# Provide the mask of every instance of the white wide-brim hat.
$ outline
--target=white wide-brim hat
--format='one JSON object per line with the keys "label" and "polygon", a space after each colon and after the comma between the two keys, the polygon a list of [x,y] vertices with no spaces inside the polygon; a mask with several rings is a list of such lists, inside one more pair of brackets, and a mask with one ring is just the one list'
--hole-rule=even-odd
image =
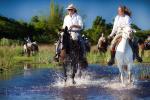
{"label": "white wide-brim hat", "polygon": [[73,4],[69,4],[71,5],[68,5],[67,9],[66,7],[67,10],[72,9],[76,10],[75,6]]}

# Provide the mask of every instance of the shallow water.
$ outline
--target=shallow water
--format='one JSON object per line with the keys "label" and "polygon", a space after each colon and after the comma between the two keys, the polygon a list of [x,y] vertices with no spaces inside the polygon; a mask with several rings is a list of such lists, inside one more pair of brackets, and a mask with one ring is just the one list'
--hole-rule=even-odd
{"label": "shallow water", "polygon": [[102,99],[109,100],[141,100],[141,99],[148,100],[150,99],[150,80],[148,79],[143,78],[140,76],[150,75],[150,66],[146,65],[134,65],[133,72],[133,78],[134,80],[133,85],[130,85],[122,86],[119,81],[118,74],[119,76],[118,68],[116,67],[104,66],[94,65],[90,65],[81,78],[76,77],[75,79],[77,83],[76,84],[76,85],[71,84],[71,79],[68,80],[67,83],[64,83],[62,75],[62,71],[57,69],[50,69],[46,68],[40,69],[30,68],[20,69],[20,71],[19,72],[15,72],[15,75],[6,79],[2,78],[2,75],[0,78],[1,78],[0,83],[0,100],[98,100]]}

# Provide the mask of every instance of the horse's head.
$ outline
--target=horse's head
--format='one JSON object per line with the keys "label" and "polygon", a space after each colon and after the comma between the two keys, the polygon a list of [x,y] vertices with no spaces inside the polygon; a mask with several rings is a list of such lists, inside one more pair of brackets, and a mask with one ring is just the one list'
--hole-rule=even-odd
{"label": "horse's head", "polygon": [[127,38],[131,39],[133,37],[133,33],[137,32],[136,31],[130,27],[128,26],[126,26],[123,31],[124,31],[122,36],[123,38]]}
{"label": "horse's head", "polygon": [[63,47],[61,48],[64,49],[65,49],[67,53],[68,51],[69,53],[70,43],[70,35],[68,31],[68,27],[66,25],[65,29],[62,29],[60,30],[61,34],[60,32],[61,36],[61,42]]}

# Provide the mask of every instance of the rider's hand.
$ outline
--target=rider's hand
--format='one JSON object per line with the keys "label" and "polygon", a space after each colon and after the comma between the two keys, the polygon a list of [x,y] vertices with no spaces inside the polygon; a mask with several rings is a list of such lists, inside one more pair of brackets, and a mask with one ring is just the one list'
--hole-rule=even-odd
{"label": "rider's hand", "polygon": [[74,25],[70,26],[70,29],[75,28],[77,28],[81,29],[81,26],[79,25]]}
{"label": "rider's hand", "polygon": [[70,25],[70,29],[74,28],[75,26],[76,25],[72,25],[71,27]]}
{"label": "rider's hand", "polygon": [[113,37],[109,35],[107,38],[110,39]]}

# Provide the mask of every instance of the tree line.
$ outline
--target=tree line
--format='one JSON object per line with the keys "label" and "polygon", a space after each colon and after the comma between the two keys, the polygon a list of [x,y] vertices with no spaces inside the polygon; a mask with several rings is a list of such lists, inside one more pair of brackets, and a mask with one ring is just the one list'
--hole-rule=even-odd
{"label": "tree line", "polygon": [[[42,43],[52,43],[58,39],[58,33],[57,35],[58,30],[62,27],[63,21],[64,16],[66,15],[64,11],[64,8],[59,5],[53,3],[55,2],[52,0],[50,4],[50,12],[49,16],[33,16],[30,21],[31,22],[27,22],[15,20],[11,18],[3,17],[5,16],[0,15],[0,38],[3,38],[14,39],[23,41],[24,39],[25,38],[29,36],[30,37],[34,40],[39,42]],[[88,29],[84,29],[81,33],[87,36],[92,44],[96,44],[102,32],[106,36],[111,33],[111,32],[113,25],[112,23],[106,23],[106,20],[100,16],[97,16],[93,22],[92,25],[92,27]],[[148,31],[141,30],[139,27],[134,24],[132,24],[132,27],[137,30],[137,31],[136,35],[139,37],[143,39],[145,39],[148,34],[150,34],[150,30]]]}

